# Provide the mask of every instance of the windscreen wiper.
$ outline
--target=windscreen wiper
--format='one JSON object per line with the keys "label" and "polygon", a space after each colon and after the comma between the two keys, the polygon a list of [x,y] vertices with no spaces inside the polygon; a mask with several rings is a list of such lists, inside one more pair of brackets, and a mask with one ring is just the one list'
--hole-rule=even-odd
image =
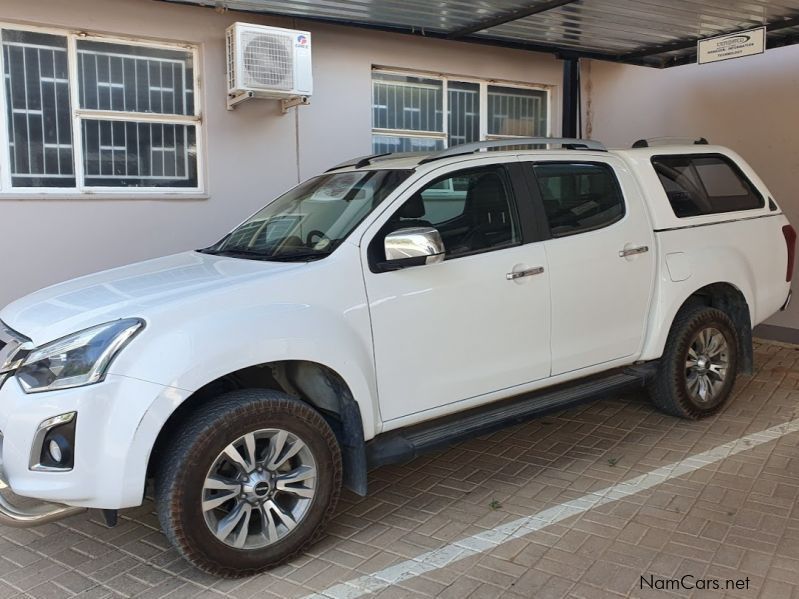
{"label": "windscreen wiper", "polygon": [[207,249],[197,250],[197,251],[214,255],[219,255],[233,257],[245,257],[254,259],[265,260],[270,258],[268,255],[258,251],[243,249],[217,249],[217,250],[206,248]]}
{"label": "windscreen wiper", "polygon": [[243,249],[227,249],[215,250],[207,248],[196,251],[204,253],[234,257],[243,257],[266,261],[277,261],[308,260],[319,259],[329,255],[331,251],[309,251],[273,254],[268,254],[258,251]]}
{"label": "windscreen wiper", "polygon": [[323,258],[330,255],[331,251],[309,251],[305,252],[298,252],[274,254],[264,258],[265,260],[274,261],[310,260]]}

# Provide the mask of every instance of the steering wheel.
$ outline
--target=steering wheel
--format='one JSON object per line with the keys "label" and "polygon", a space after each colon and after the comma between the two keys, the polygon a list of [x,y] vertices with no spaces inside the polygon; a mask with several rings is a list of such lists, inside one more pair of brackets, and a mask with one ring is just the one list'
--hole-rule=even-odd
{"label": "steering wheel", "polygon": [[323,232],[319,230],[312,230],[307,234],[306,239],[306,247],[313,248],[323,240],[327,240],[329,245],[330,241],[329,237]]}

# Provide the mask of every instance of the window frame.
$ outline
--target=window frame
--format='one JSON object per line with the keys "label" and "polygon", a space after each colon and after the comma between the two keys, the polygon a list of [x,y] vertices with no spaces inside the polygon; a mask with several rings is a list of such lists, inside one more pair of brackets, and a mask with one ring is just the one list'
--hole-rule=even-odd
{"label": "window frame", "polygon": [[[739,212],[743,213],[763,209],[767,206],[766,198],[763,193],[732,158],[719,152],[695,152],[691,153],[671,153],[653,154],[649,160],[659,186],[663,193],[672,215],[679,220],[704,217],[710,217]],[[729,167],[750,189],[760,201],[759,205],[750,208],[725,210],[681,216],[677,214],[655,166],[655,161],[670,158],[685,158],[692,161],[691,165],[696,174],[704,192],[708,198],[711,198],[692,160],[706,158],[716,158]]]}
{"label": "window frame", "polygon": [[[623,221],[629,213],[627,200],[615,169],[612,164],[599,160],[532,160],[523,162],[529,189],[537,207],[537,212],[542,220],[542,228],[547,239],[561,239],[573,236],[599,231],[613,226]],[[622,212],[617,218],[604,224],[562,234],[554,235],[541,190],[541,183],[535,171],[535,166],[540,165],[588,165],[601,167],[609,172],[622,203]]]}
{"label": "window frame", "polygon": [[[371,83],[370,90],[374,99],[375,74],[413,77],[442,81],[442,131],[425,131],[401,129],[379,128],[374,127],[374,118],[371,124],[371,136],[405,137],[442,140],[444,149],[449,148],[449,99],[448,86],[450,82],[479,84],[479,141],[514,139],[520,139],[526,136],[488,134],[488,88],[492,86],[545,92],[546,98],[545,102],[547,123],[545,136],[552,137],[552,85],[500,80],[425,71],[378,65],[373,65],[371,71]],[[374,104],[370,101],[371,115],[374,110]],[[393,82],[401,85],[401,82]]]}
{"label": "window frame", "polygon": [[[164,42],[140,37],[92,33],[63,28],[35,26],[0,20],[0,52],[4,51],[2,33],[4,29],[45,34],[66,38],[70,105],[70,121],[72,129],[72,145],[75,186],[14,187],[12,183],[5,78],[5,60],[0,61],[0,176],[0,200],[23,197],[80,199],[100,196],[149,199],[190,197],[195,198],[205,196],[206,185],[204,128],[203,124],[200,49],[198,44],[175,42]],[[78,41],[91,41],[190,53],[192,61],[192,76],[194,113],[189,115],[179,115],[87,109],[80,108],[80,83],[78,71]],[[195,126],[197,186],[193,187],[144,186],[87,186],[83,152],[82,124],[86,120],[149,123]]]}

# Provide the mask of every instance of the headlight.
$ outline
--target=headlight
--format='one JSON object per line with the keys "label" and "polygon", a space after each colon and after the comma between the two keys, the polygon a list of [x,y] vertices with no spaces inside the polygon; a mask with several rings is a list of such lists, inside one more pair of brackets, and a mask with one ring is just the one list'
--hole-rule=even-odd
{"label": "headlight", "polygon": [[125,319],[93,327],[57,340],[30,352],[16,372],[16,376],[26,393],[31,393],[82,386],[97,383],[103,379],[111,362],[120,351],[145,325],[141,319]]}

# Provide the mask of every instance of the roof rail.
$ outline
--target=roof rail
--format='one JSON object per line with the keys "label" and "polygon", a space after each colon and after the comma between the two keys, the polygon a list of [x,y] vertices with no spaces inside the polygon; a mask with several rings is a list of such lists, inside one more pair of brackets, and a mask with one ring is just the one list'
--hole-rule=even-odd
{"label": "roof rail", "polygon": [[499,148],[511,146],[528,145],[558,145],[565,149],[607,151],[604,145],[597,141],[573,138],[535,137],[515,138],[481,141],[458,145],[435,153],[419,162],[422,164],[447,157],[473,153],[483,149]]}
{"label": "roof rail", "polygon": [[632,144],[632,148],[645,148],[653,146],[657,146],[681,144],[706,145],[709,143],[707,139],[703,137],[698,138],[680,137],[659,137],[655,138],[639,139]]}
{"label": "roof rail", "polygon": [[390,154],[390,153],[383,152],[375,154],[361,156],[349,159],[326,170],[325,172],[329,172],[343,168],[353,166],[359,168],[368,165],[372,159]]}
{"label": "roof rail", "polygon": [[353,166],[356,168],[361,168],[381,159],[397,158],[415,156],[429,156],[428,152],[411,151],[409,152],[383,152],[349,159],[326,170],[325,172],[329,172],[343,168]]}

